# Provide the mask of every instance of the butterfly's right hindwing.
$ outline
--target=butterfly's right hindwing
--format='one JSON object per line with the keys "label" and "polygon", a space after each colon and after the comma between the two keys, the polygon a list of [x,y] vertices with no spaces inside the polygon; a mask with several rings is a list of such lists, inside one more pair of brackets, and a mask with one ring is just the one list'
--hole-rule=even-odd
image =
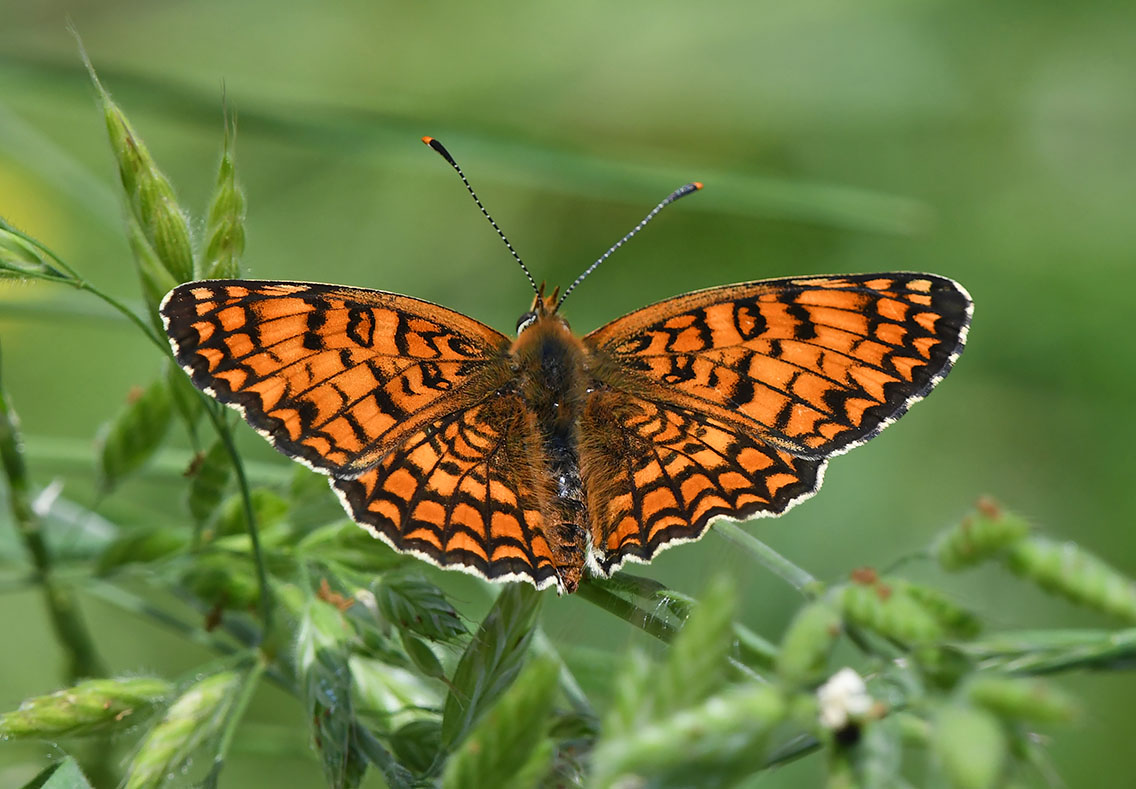
{"label": "butterfly's right hindwing", "polygon": [[555,584],[568,591],[574,590],[583,557],[551,532],[547,508],[552,495],[550,478],[533,414],[517,394],[499,394],[467,409],[457,411],[412,434],[376,466],[353,479],[336,478],[331,483],[347,510],[356,521],[399,551],[411,553],[444,568],[459,569],[492,580],[526,580],[541,588]]}
{"label": "butterfly's right hindwing", "polygon": [[318,284],[262,281],[216,280],[183,284],[169,293],[159,308],[176,357],[198,387],[242,412],[246,420],[281,451],[319,470],[341,477],[361,474],[415,431],[441,417],[482,400],[511,376],[506,357],[509,338],[470,318],[431,303],[379,291]]}

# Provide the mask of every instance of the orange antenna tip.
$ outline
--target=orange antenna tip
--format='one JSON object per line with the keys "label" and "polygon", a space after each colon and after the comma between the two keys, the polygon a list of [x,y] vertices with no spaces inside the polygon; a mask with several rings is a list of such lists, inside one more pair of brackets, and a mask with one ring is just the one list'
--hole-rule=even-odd
{"label": "orange antenna tip", "polygon": [[703,183],[701,182],[693,182],[693,185],[696,190],[701,190],[703,187]]}
{"label": "orange antenna tip", "polygon": [[429,136],[423,136],[421,139],[423,143],[429,145],[433,142],[433,138]]}

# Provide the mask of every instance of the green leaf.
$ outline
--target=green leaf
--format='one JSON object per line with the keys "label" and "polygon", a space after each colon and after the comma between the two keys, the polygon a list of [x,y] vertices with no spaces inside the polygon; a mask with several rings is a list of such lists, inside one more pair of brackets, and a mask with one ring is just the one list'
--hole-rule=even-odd
{"label": "green leaf", "polygon": [[105,548],[100,555],[96,564],[96,574],[104,575],[126,564],[149,563],[159,560],[183,550],[188,543],[188,539],[183,533],[170,528],[145,529],[118,537]]}
{"label": "green leaf", "polygon": [[21,788],[23,789],[93,789],[73,757],[67,755],[63,760],[46,768]]}
{"label": "green leaf", "polygon": [[454,673],[444,707],[442,727],[442,746],[447,752],[463,740],[480,718],[512,683],[520,669],[532,634],[541,599],[540,593],[528,584],[514,583],[505,586],[461,657]]}
{"label": "green leaf", "polygon": [[900,784],[903,752],[899,725],[893,715],[883,719],[865,724],[861,742],[854,755],[856,771],[862,778],[861,782],[864,789],[890,789]]}
{"label": "green leaf", "polygon": [[607,787],[615,785],[672,787],[695,786],[727,786],[748,776],[765,762],[765,742],[771,730],[786,716],[786,703],[780,691],[771,686],[752,683],[744,686],[732,687],[698,704],[634,729],[620,737],[609,737],[607,731],[595,749],[590,787]]}
{"label": "green leaf", "polygon": [[163,265],[157,254],[134,218],[129,216],[126,221],[127,225],[127,240],[131,249],[140,286],[152,325],[160,332],[159,336],[164,335],[164,327],[158,308],[166,293],[179,283]]}
{"label": "green leaf", "polygon": [[172,403],[186,426],[194,446],[197,447],[196,430],[197,422],[204,411],[205,405],[200,392],[194,387],[187,374],[178,366],[169,360],[165,370],[169,384]]}
{"label": "green leaf", "polygon": [[231,610],[248,610],[259,602],[259,589],[251,557],[217,551],[195,554],[191,565],[181,573],[180,582],[190,591],[208,605]]}
{"label": "green leaf", "polygon": [[307,708],[307,719],[311,722],[313,742],[319,754],[328,786],[337,789],[359,786],[366,767],[366,759],[358,749],[355,739],[356,718],[353,710],[352,683],[347,644],[350,633],[338,609],[312,597],[303,609],[297,644],[297,668]]}
{"label": "green leaf", "polygon": [[199,528],[205,525],[219,508],[233,473],[232,462],[225,444],[218,438],[200,459],[193,472],[189,487],[187,503],[192,517]]}
{"label": "green leaf", "polygon": [[626,651],[622,668],[616,676],[611,689],[612,696],[603,727],[604,736],[609,739],[628,736],[648,721],[652,712],[648,699],[653,678],[654,667],[644,654],[638,648]]}
{"label": "green leaf", "polygon": [[438,587],[420,576],[386,574],[374,585],[373,589],[380,612],[385,619],[398,627],[434,640],[444,641],[465,633],[466,629],[458,614]]}
{"label": "green leaf", "polygon": [[145,736],[130,761],[124,783],[125,789],[156,789],[163,785],[168,776],[180,773],[188,766],[196,750],[219,734],[229,708],[237,695],[237,690],[242,675],[239,671],[229,670],[206,676],[187,688],[169,708],[163,717]]}
{"label": "green leaf", "polygon": [[950,636],[960,638],[973,638],[981,632],[982,624],[976,615],[960,606],[944,593],[926,586],[898,579],[887,579],[895,594],[902,594],[911,598],[931,614]]}
{"label": "green leaf", "polygon": [[955,570],[971,566],[997,555],[1026,536],[1030,530],[1029,524],[1022,518],[1001,508],[991,501],[985,499],[980,501],[976,511],[963,519],[959,524],[940,535],[931,549],[944,569]]}
{"label": "green leaf", "polygon": [[164,376],[156,379],[140,393],[115,417],[101,429],[97,444],[97,473],[101,489],[106,493],[118,485],[121,481],[139,468],[150,458],[163,442],[171,422],[171,401],[168,383]]}
{"label": "green leaf", "polygon": [[465,787],[500,787],[504,789],[527,789],[534,786],[547,770],[552,753],[552,744],[547,735],[550,715],[557,691],[558,666],[552,660],[537,659],[531,663],[467,737],[461,747],[448,761],[442,780],[443,789],[461,789]]}
{"label": "green leaf", "polygon": [[45,254],[23,234],[16,232],[0,217],[0,279],[19,279],[45,277],[54,278],[66,276],[52,265]]}
{"label": "green leaf", "polygon": [[1019,720],[1031,723],[1062,723],[1071,721],[1078,716],[1078,705],[1074,699],[1049,682],[1035,678],[1021,678],[980,674],[973,677],[967,684],[966,695],[971,702],[1011,721]]}
{"label": "green leaf", "polygon": [[232,148],[235,135],[235,124],[226,118],[224,144],[214,191],[207,214],[206,236],[207,242],[197,274],[206,279],[223,278],[235,278],[239,276],[239,262],[245,246],[245,233],[244,229],[245,207],[244,195],[236,179],[236,168]]}
{"label": "green leaf", "polygon": [[839,615],[826,601],[816,601],[801,608],[795,616],[785,634],[776,663],[778,674],[789,683],[804,684],[818,678],[824,668],[826,660],[842,629],[842,623]]}
{"label": "green leaf", "polygon": [[406,565],[414,561],[411,557],[396,552],[380,540],[373,537],[353,521],[345,518],[313,530],[296,543],[295,550],[298,555],[317,561],[336,562],[350,569],[363,573],[381,574]]}
{"label": "green leaf", "polygon": [[428,718],[420,718],[404,725],[391,734],[388,739],[396,757],[408,768],[416,774],[423,774],[431,767],[438,755],[441,743],[441,729],[439,720]]}
{"label": "green leaf", "polygon": [[736,607],[736,597],[732,580],[726,575],[716,575],[708,586],[700,602],[670,646],[667,659],[652,686],[651,707],[656,717],[667,715],[701,701],[720,687],[725,681],[729,653],[733,643],[732,621]]}
{"label": "green leaf", "polygon": [[949,704],[940,709],[935,720],[935,732],[932,744],[950,786],[960,789],[988,789],[997,786],[1002,773],[1007,747],[1005,734],[997,719],[985,711],[958,704]]}
{"label": "green leaf", "polygon": [[[254,487],[249,491],[256,524],[262,535],[273,526],[282,522],[289,511],[289,502],[273,490],[265,487]],[[230,496],[221,504],[214,524],[212,538],[248,533],[248,526],[242,496],[238,493]]]}
{"label": "green leaf", "polygon": [[1033,536],[1015,544],[1006,556],[1006,562],[1013,572],[1034,582],[1047,591],[1070,601],[1131,622],[1136,622],[1136,583],[1100,559],[1072,542],[1057,542],[1041,536]]}
{"label": "green leaf", "polygon": [[887,638],[910,644],[927,644],[943,639],[944,629],[933,615],[911,597],[903,594],[896,594],[893,588],[873,576],[869,578],[854,579],[852,583],[833,589],[833,596],[846,619]]}
{"label": "green leaf", "polygon": [[413,663],[423,675],[431,678],[445,680],[445,672],[437,656],[427,643],[405,631],[401,631],[401,638],[402,644],[407,654]]}
{"label": "green leaf", "polygon": [[46,696],[34,697],[23,702],[17,710],[0,714],[0,739],[32,738],[53,739],[63,736],[75,736],[102,733],[114,729],[123,729],[135,725],[138,714],[164,698],[170,691],[171,685],[163,679],[147,677],[137,677],[126,679],[110,679],[88,680],[68,689]]}
{"label": "green leaf", "polygon": [[171,183],[158,168],[146,147],[121,110],[111,99],[99,80],[90,62],[84,54],[85,63],[102,105],[109,137],[130,211],[145,239],[152,248],[165,271],[174,279],[175,284],[193,279],[193,262],[188,221],[178,205]]}

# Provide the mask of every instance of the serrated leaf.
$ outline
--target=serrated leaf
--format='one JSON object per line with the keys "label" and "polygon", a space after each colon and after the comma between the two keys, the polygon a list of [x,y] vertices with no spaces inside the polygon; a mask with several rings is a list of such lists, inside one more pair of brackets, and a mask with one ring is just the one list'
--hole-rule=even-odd
{"label": "serrated leaf", "polygon": [[117,538],[107,546],[99,556],[96,566],[96,574],[103,575],[126,564],[147,563],[156,561],[181,551],[188,543],[187,537],[182,533],[169,528],[158,528],[131,533]]}
{"label": "serrated leaf", "polygon": [[432,640],[446,640],[467,632],[458,614],[438,587],[420,576],[399,576],[387,575],[374,585],[374,592],[380,612],[385,619],[398,627],[418,634]]}
{"label": "serrated leaf", "polygon": [[540,593],[528,584],[516,583],[505,586],[461,657],[454,673],[444,707],[442,727],[443,750],[449,750],[462,741],[481,717],[513,682],[523,663],[541,600]]}
{"label": "serrated leaf", "polygon": [[97,444],[97,472],[101,488],[105,493],[111,490],[148,460],[163,442],[171,422],[171,401],[166,378],[162,377],[155,380],[131,402],[111,421],[102,428]]}
{"label": "serrated leaf", "polygon": [[187,504],[193,518],[198,527],[205,525],[219,508],[233,473],[232,462],[225,444],[218,439],[201,458],[195,469],[191,479],[188,493]]}
{"label": "serrated leaf", "polygon": [[557,690],[558,667],[552,660],[536,659],[519,677],[468,736],[460,748],[447,763],[442,782],[443,789],[461,789],[465,787],[490,786],[505,789],[530,789],[547,770],[553,747],[547,736],[550,715]]}
{"label": "serrated leaf", "polygon": [[93,789],[74,758],[67,755],[63,760],[46,768],[38,774],[30,781],[21,788],[23,789]]}

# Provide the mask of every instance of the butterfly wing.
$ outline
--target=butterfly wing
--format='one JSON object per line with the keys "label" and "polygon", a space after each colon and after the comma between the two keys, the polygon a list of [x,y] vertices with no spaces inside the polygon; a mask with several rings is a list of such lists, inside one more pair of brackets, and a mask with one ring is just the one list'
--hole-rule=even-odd
{"label": "butterfly wing", "polygon": [[584,338],[594,357],[594,375],[607,386],[690,412],[702,413],[755,434],[796,456],[818,459],[847,450],[871,438],[929,392],[944,377],[963,348],[973,306],[965,290],[952,280],[928,274],[893,273],[775,279],[697,291],[641,309],[601,327]]}
{"label": "butterfly wing", "polygon": [[554,584],[573,592],[583,564],[582,553],[549,529],[550,518],[543,510],[552,497],[550,478],[533,414],[517,394],[501,393],[476,405],[448,415],[415,432],[375,466],[354,479],[336,478],[331,484],[354,519],[399,551],[410,553],[445,568],[460,569],[493,580],[526,580],[541,588]]}
{"label": "butterfly wing", "polygon": [[284,453],[326,473],[351,477],[367,470],[408,437],[447,414],[475,404],[511,377],[506,357],[510,339],[496,331],[458,313],[427,302],[379,291],[308,283],[230,280],[212,280],[179,285],[166,296],[160,309],[176,358],[199,388],[241,411],[248,422]]}
{"label": "butterfly wing", "polygon": [[758,515],[777,515],[813,493],[820,484],[825,461],[800,458],[761,440],[753,431],[744,430],[704,413],[610,389],[600,387],[589,396],[581,423],[580,461],[591,525],[593,566],[599,572],[607,576],[627,560],[647,562],[662,548],[700,538],[715,517],[724,516],[740,519]]}

